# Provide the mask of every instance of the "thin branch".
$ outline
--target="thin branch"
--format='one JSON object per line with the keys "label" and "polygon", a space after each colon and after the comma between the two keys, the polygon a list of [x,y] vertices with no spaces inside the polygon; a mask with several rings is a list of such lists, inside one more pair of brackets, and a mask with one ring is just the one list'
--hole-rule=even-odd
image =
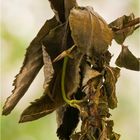
{"label": "thin branch", "polygon": [[[115,33],[119,33],[124,32],[130,27],[134,26],[138,24],[140,24],[140,17],[137,18],[131,21],[124,25],[122,29],[117,29],[119,30],[115,31]],[[135,30],[140,27],[140,25],[139,25],[135,27]]]}

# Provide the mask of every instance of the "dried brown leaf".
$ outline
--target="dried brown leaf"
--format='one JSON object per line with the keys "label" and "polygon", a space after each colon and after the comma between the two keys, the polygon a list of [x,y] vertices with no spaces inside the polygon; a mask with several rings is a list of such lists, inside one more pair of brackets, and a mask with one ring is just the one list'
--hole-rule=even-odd
{"label": "dried brown leaf", "polygon": [[[59,25],[53,29],[44,37],[43,42],[42,40],[44,47],[45,45],[45,50],[46,50],[51,59],[52,62],[54,59],[55,58],[66,48],[63,48],[63,39],[65,42],[64,38],[66,30],[66,24],[61,24]],[[54,71],[55,69],[55,65],[57,65],[57,63],[53,63]]]}
{"label": "dried brown leaf", "polygon": [[[20,122],[24,123],[22,122],[32,121],[40,118],[43,117],[48,114],[52,112],[64,104],[64,102],[61,94],[59,93],[60,91],[60,89],[56,89],[55,86],[56,85],[60,83],[58,83],[59,81],[57,80],[53,83],[52,82],[54,81],[51,81],[51,84],[49,84],[49,86],[45,91],[42,97],[36,100],[34,101],[36,102],[31,103],[31,105],[24,110],[22,114],[19,122]],[[51,86],[52,86],[52,83],[54,87],[54,88],[52,92],[51,94],[50,87]],[[52,97],[52,94],[54,92],[58,94],[54,94],[56,95]],[[56,92],[57,90],[58,92]]]}
{"label": "dried brown leaf", "polygon": [[83,75],[82,86],[84,86],[91,80],[99,76],[101,76],[101,73],[96,70],[93,69],[87,64],[84,65],[84,70],[82,72]]}
{"label": "dried brown leaf", "polygon": [[77,4],[76,0],[58,0],[60,1],[56,0],[49,0],[50,4],[51,2],[51,7],[54,12],[56,17],[58,21],[64,23],[68,17],[71,9],[76,6],[77,6]]}
{"label": "dried brown leaf", "polygon": [[127,69],[138,71],[140,71],[140,63],[139,59],[134,56],[128,48],[127,46],[122,46],[122,48],[121,52],[116,60],[116,62],[115,62],[117,66],[126,68]]}
{"label": "dried brown leaf", "polygon": [[46,50],[44,46],[42,46],[43,55],[44,69],[44,75],[45,79],[43,87],[44,87],[45,90],[48,86],[48,85],[52,78],[54,73],[54,69],[53,68],[51,59]]}
{"label": "dried brown leaf", "polygon": [[117,107],[117,104],[118,100],[117,102],[116,91],[116,83],[120,73],[120,69],[116,67],[117,68],[109,67],[111,66],[106,66],[105,71],[106,71],[105,76],[105,83],[104,81],[105,86],[108,99],[108,104],[109,108],[113,109]]}
{"label": "dried brown leaf", "polygon": [[76,47],[74,51],[73,49],[72,56],[73,58],[72,59],[70,58],[69,57],[66,70],[65,83],[65,88],[67,95],[69,98],[74,94],[75,94],[78,89],[80,86],[80,66],[83,56],[84,55],[80,52],[79,51],[77,47]]}
{"label": "dried brown leaf", "polygon": [[[109,25],[110,28],[112,28],[115,41],[119,44],[123,44],[124,40],[130,35],[134,32],[135,28],[135,26],[130,26],[132,27],[125,28],[125,25],[131,21],[135,18],[133,13],[132,13],[128,16],[125,15],[117,19],[111,23]],[[122,32],[120,31],[124,28],[126,29],[122,31]]]}
{"label": "dried brown leaf", "polygon": [[[62,24],[58,26],[50,31],[48,35],[43,39],[43,44],[45,47],[45,52],[46,50],[51,60],[52,61],[60,54],[63,49],[63,39],[65,32],[65,24]],[[60,95],[61,98],[61,81],[62,65],[63,65],[62,61],[58,61],[57,63],[52,63],[52,65],[54,72],[53,76],[50,82],[48,87],[50,92],[49,91],[50,96],[54,99],[55,97],[59,97],[56,95]],[[44,72],[45,75],[47,75],[47,68]],[[59,102],[59,99],[57,99],[57,102]],[[61,33],[61,37],[60,35]]]}
{"label": "dried brown leaf", "polygon": [[65,11],[64,4],[64,0],[58,0],[60,1],[56,0],[49,0],[49,1],[51,5],[51,7],[55,14],[56,19],[60,22],[65,22]]}
{"label": "dried brown leaf", "polygon": [[20,120],[19,122],[21,123],[29,121],[32,121],[40,118],[43,117],[48,114],[54,111],[56,107],[55,108],[55,104],[47,94],[45,94],[39,99],[37,99],[33,102],[31,104],[28,108],[25,109],[21,115]]}
{"label": "dried brown leaf", "polygon": [[108,105],[108,101],[107,96],[105,92],[106,92],[103,86],[100,90],[101,90],[100,99],[99,100],[98,111],[100,116],[109,118],[110,116]]}
{"label": "dried brown leaf", "polygon": [[[58,108],[64,103],[61,92],[61,76],[62,62],[52,63],[52,60],[61,52],[62,48],[63,37],[65,33],[65,26],[63,23],[62,25],[58,25],[57,27],[53,29],[47,34],[43,40],[44,47],[43,45],[42,48],[43,52],[44,70],[45,79],[44,86],[45,90],[44,94],[41,98],[37,100],[33,103],[22,113],[21,117],[20,122],[32,121],[44,116],[50,113]],[[61,37],[60,38],[60,33],[63,36]],[[55,39],[55,43],[54,41]]]}
{"label": "dried brown leaf", "polygon": [[76,127],[79,121],[79,110],[75,108],[68,106],[63,107],[65,106],[62,107],[58,109],[60,110],[56,112],[60,114],[57,114],[59,118],[59,121],[61,118],[61,122],[59,126],[58,127],[57,132],[57,136],[58,136],[60,140],[62,140],[66,139],[66,140],[70,139],[70,136]]}
{"label": "dried brown leaf", "polygon": [[45,35],[48,34],[51,29],[58,25],[58,23],[55,18],[46,21],[46,22],[30,45],[27,49],[27,50],[24,61],[23,65],[13,84],[15,87],[13,91],[12,95],[10,95],[7,99],[3,108],[3,115],[7,115],[11,112],[18,102],[22,97],[25,93],[36,76],[39,71],[43,65],[42,47],[42,46],[41,42]]}
{"label": "dried brown leaf", "polygon": [[[67,37],[67,33],[66,28],[65,29],[66,24],[62,24],[64,25],[61,25],[52,30],[45,38],[43,42],[44,46],[46,46],[46,50],[49,55],[50,56],[52,61],[60,54],[61,54],[61,52],[67,48],[72,47],[70,46],[74,44],[73,43],[72,39],[68,36],[68,41],[66,37]],[[83,54],[82,54],[77,50],[77,46],[73,52],[72,50],[72,54],[71,54],[73,58],[69,58],[68,61],[66,68],[65,89],[66,92],[69,97],[74,93],[75,93],[77,89],[79,86],[80,78],[79,71],[80,71],[79,67]],[[49,87],[50,87],[50,91],[54,92],[52,93],[51,93],[53,97],[56,94],[60,93],[61,95],[61,88],[60,90],[61,85],[60,86],[61,81],[61,77],[62,71],[63,60],[60,60],[60,61],[53,63],[53,66],[55,74],[53,80],[51,81],[55,82],[55,77],[58,81],[56,82],[59,84],[55,85],[54,83],[51,82]],[[55,91],[57,92],[55,94],[54,90]],[[57,78],[58,76],[59,78],[59,79]],[[60,87],[58,87],[59,85]],[[51,84],[52,83],[52,86]]]}
{"label": "dried brown leaf", "polygon": [[111,44],[112,38],[112,32],[105,21],[90,7],[75,7],[77,8],[73,8],[70,12],[69,21],[72,37],[74,41],[75,45],[77,45],[83,53],[90,53],[87,55],[96,55],[105,52],[110,44]]}

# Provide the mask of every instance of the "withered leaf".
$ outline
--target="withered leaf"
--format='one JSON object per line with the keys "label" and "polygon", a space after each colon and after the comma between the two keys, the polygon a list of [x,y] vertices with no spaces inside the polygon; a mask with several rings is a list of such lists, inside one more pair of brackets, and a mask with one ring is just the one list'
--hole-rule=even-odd
{"label": "withered leaf", "polygon": [[49,1],[51,5],[51,7],[55,14],[56,19],[60,22],[65,22],[65,11],[64,4],[64,0],[58,0],[60,1],[56,0],[49,0]]}
{"label": "withered leaf", "polygon": [[[123,44],[124,40],[130,35],[134,32],[135,28],[135,26],[127,27],[126,29],[125,26],[125,25],[131,21],[135,18],[133,13],[132,13],[128,16],[125,15],[117,19],[111,23],[109,25],[110,28],[112,28],[115,41],[119,44]],[[125,29],[125,30],[121,31],[124,27]]]}
{"label": "withered leaf", "polygon": [[[61,72],[62,62],[54,63],[52,63],[53,59],[61,52],[62,47],[63,34],[64,36],[65,31],[64,24],[60,25],[59,25],[53,29],[46,35],[42,41],[44,46],[42,46],[44,66],[44,70],[45,80],[44,85],[45,91],[43,96],[39,99],[38,99],[27,108],[24,110],[21,116],[20,122],[24,122],[31,121],[38,119],[50,113],[59,107],[64,103],[61,92]],[[60,33],[62,36],[62,37],[60,37]],[[55,39],[55,43],[54,41]]]}
{"label": "withered leaf", "polygon": [[[23,112],[19,122],[21,123],[38,119],[56,110],[58,114],[58,125],[57,134],[60,140],[70,140],[70,138],[80,140],[93,140],[97,139],[104,140],[110,139],[111,140],[118,140],[120,136],[116,133],[113,132],[113,121],[106,121],[106,119],[110,117],[109,108],[114,109],[117,105],[117,100],[115,88],[118,77],[121,69],[108,66],[112,55],[108,51],[108,47],[111,43],[114,33],[114,38],[118,43],[122,44],[127,36],[133,33],[136,28],[135,26],[128,27],[128,23],[134,19],[134,15],[124,16],[116,20],[108,25],[101,16],[94,11],[91,7],[78,7],[76,0],[49,0],[52,8],[55,14],[54,18],[46,22],[36,37],[31,43],[26,54],[23,66],[14,83],[15,88],[12,95],[8,98],[3,110],[3,114],[5,115],[9,114],[27,90],[35,77],[44,64],[44,78],[45,76],[44,87],[45,90],[43,96],[31,103]],[[140,61],[125,47],[123,47],[122,51],[116,61],[119,66],[135,70],[140,70],[139,65]],[[62,94],[61,83],[63,79],[62,73],[65,72],[64,81],[64,88],[68,99],[73,99],[80,100],[85,97],[82,103],[77,105],[79,107],[75,108],[65,104]],[[82,122],[81,132],[74,135],[72,134],[77,125],[79,120],[80,115]],[[66,54],[65,56],[57,61],[53,61],[61,54]],[[66,58],[68,58],[65,71],[63,70]],[[68,50],[73,50],[68,53],[62,53],[64,52],[68,52]],[[127,61],[133,62],[130,65]],[[73,45],[75,49],[71,49]]]}
{"label": "withered leaf", "polygon": [[42,47],[42,46],[41,42],[45,35],[48,34],[51,29],[58,25],[58,23],[54,16],[51,20],[47,20],[46,22],[37,35],[31,43],[27,50],[24,61],[23,65],[13,84],[15,87],[12,94],[8,97],[6,102],[3,108],[3,112],[2,113],[3,115],[7,115],[11,112],[18,102],[22,97],[25,93],[36,76],[39,71],[43,65]]}
{"label": "withered leaf", "polygon": [[122,46],[122,48],[121,52],[116,60],[115,64],[120,67],[123,67],[127,69],[138,71],[140,71],[140,63],[139,59],[134,56],[128,48],[127,46]]}
{"label": "withered leaf", "polygon": [[51,95],[50,90],[51,89],[47,88],[44,93],[42,97],[38,99],[36,99],[34,103],[33,101],[30,106],[25,109],[21,115],[20,121],[19,122],[21,123],[29,121],[32,121],[40,118],[43,117],[48,114],[52,112],[62,105],[64,104],[64,102],[61,94],[59,94],[59,93],[54,96],[56,97],[51,98],[53,97],[49,95]]}
{"label": "withered leaf", "polygon": [[[43,45],[45,46],[44,50],[45,49],[50,57],[51,61],[55,60],[53,59],[55,58],[60,54],[63,49],[62,43],[63,45],[63,39],[65,32],[65,24],[61,24],[63,25],[60,25],[50,31],[48,35],[43,39]],[[61,78],[62,68],[63,62],[61,61],[56,62],[58,63],[52,63],[53,68],[54,72],[53,76],[50,82],[48,87],[50,92],[49,91],[50,96],[54,99],[56,97],[58,97],[60,97],[55,95],[60,95],[61,98]],[[58,105],[59,103],[59,98],[57,99]],[[44,74],[47,75],[46,71]],[[61,33],[61,37],[60,35]],[[47,92],[46,94],[48,94]]]}
{"label": "withered leaf", "polygon": [[[102,78],[102,74],[96,70],[92,69],[86,62],[84,65],[83,63],[82,74],[82,83],[83,91],[87,96],[91,96],[90,98],[91,102],[95,104],[96,108],[96,109],[93,110],[97,110],[98,107],[97,107],[99,103],[100,90],[100,86],[101,86],[100,82]],[[93,113],[94,115],[94,112]]]}
{"label": "withered leaf", "polygon": [[104,84],[106,89],[106,92],[108,100],[108,104],[109,108],[113,109],[117,107],[117,104],[118,100],[117,102],[116,91],[116,83],[120,73],[120,69],[116,67],[116,68],[108,66],[106,66],[105,71],[106,72],[105,75],[105,80]]}
{"label": "withered leaf", "polygon": [[64,23],[68,17],[71,9],[76,6],[77,6],[77,4],[76,0],[58,0],[60,1],[56,0],[49,0],[50,4],[51,2],[51,7],[54,12],[56,17],[58,21]]}
{"label": "withered leaf", "polygon": [[91,80],[99,76],[101,76],[101,73],[96,70],[93,69],[87,64],[84,65],[84,70],[82,72],[83,77],[82,84],[83,87]]}
{"label": "withered leaf", "polygon": [[[93,95],[93,100],[97,107],[99,104],[101,92],[100,90],[101,86],[101,83],[99,83],[96,90],[94,97]],[[96,80],[95,78],[94,80]]]}
{"label": "withered leaf", "polygon": [[[64,107],[60,108],[58,112],[57,110],[57,113],[60,113],[56,115],[60,118],[58,119],[61,119],[61,123],[58,127],[57,132],[57,136],[58,136],[60,140],[65,140],[63,139],[69,140],[70,138],[70,136],[76,127],[79,121],[79,110],[75,108],[69,106],[65,106],[65,110]],[[62,115],[63,113],[63,117]]]}
{"label": "withered leaf", "polygon": [[66,70],[65,83],[65,88],[67,95],[69,98],[74,94],[75,94],[78,89],[80,85],[80,66],[83,56],[83,55],[78,49],[78,47],[76,47],[71,54],[73,58],[72,59],[70,58],[69,57]]}
{"label": "withered leaf", "polygon": [[[66,30],[66,24],[61,24],[59,25],[53,29],[46,35],[42,41],[43,45],[45,46],[45,50],[46,50],[51,59],[52,62],[54,59],[55,58],[65,49],[63,45],[63,41],[67,42],[64,40],[64,38]],[[54,71],[55,69],[55,67],[58,67],[54,65],[57,65],[57,63],[52,63],[53,65]]]}
{"label": "withered leaf", "polygon": [[52,78],[54,73],[54,68],[53,70],[52,62],[50,57],[45,49],[45,48],[46,47],[42,46],[43,55],[44,69],[44,75],[45,79],[43,87],[44,87],[45,90],[48,86],[48,85]]}
{"label": "withered leaf", "polygon": [[101,92],[99,101],[98,110],[100,116],[109,118],[110,116],[110,115],[108,107],[108,101],[106,93],[105,95],[104,87],[103,87],[99,90],[102,90],[99,92]]}
{"label": "withered leaf", "polygon": [[111,43],[113,36],[112,37],[112,32],[105,21],[90,7],[77,7],[75,8],[74,8],[70,11],[69,22],[70,27],[73,40],[74,40],[74,44],[79,47],[79,49],[84,53],[88,53],[86,52],[90,53],[88,54],[89,56],[94,54],[95,55],[100,54],[106,51],[108,47]]}
{"label": "withered leaf", "polygon": [[44,94],[40,99],[36,99],[34,103],[33,101],[30,106],[24,110],[22,114],[21,115],[20,121],[19,122],[21,123],[29,121],[32,121],[40,118],[43,117],[48,114],[54,111],[55,107],[55,104],[47,94]]}
{"label": "withered leaf", "polygon": [[[50,32],[45,38],[43,42],[44,46],[46,46],[46,50],[49,55],[50,56],[52,61],[62,52],[66,49],[71,47],[73,44],[72,38],[64,34],[67,33],[65,26],[65,24],[63,24],[50,31]],[[66,68],[65,89],[66,92],[69,97],[74,93],[75,93],[77,89],[79,86],[80,78],[79,71],[80,71],[79,67],[83,54],[78,51],[77,46],[74,51],[73,49],[71,56],[72,55],[73,59],[69,58],[68,61]],[[63,60],[60,60],[60,61],[53,63],[54,75],[53,79],[49,86],[52,96],[55,96],[55,94],[61,94],[61,78],[62,70]],[[53,84],[56,83],[58,84]],[[66,37],[68,38],[65,38]],[[60,78],[57,78],[58,77]]]}

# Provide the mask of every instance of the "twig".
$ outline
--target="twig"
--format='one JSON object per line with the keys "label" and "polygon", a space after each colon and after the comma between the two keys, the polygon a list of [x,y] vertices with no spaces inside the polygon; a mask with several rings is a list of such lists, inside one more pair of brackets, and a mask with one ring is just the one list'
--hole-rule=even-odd
{"label": "twig", "polygon": [[[122,29],[119,29],[113,32],[117,33],[121,33],[124,32],[130,27],[134,26],[138,24],[140,24],[140,17],[137,18],[131,21],[124,25]],[[135,30],[140,27],[140,25],[139,25],[135,27],[134,30]]]}

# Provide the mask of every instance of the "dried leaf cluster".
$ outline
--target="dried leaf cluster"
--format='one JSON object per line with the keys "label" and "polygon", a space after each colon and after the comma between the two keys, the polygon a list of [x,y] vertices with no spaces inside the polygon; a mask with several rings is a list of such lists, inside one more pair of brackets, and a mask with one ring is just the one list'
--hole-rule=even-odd
{"label": "dried leaf cluster", "polygon": [[[19,122],[24,122],[36,120],[56,110],[58,125],[57,134],[60,140],[69,140],[70,138],[73,140],[119,140],[120,135],[114,132],[113,131],[113,121],[108,119],[110,116],[109,109],[113,109],[117,107],[116,87],[116,83],[120,74],[120,69],[117,67],[110,67],[110,61],[112,57],[108,49],[113,39],[122,46],[122,50],[116,61],[117,66],[132,70],[139,71],[140,69],[140,60],[132,54],[128,47],[124,46],[123,44],[126,38],[130,35],[139,27],[140,19],[131,14],[128,16],[122,16],[108,25],[99,14],[95,12],[93,8],[89,7],[80,7],[75,0],[49,0],[55,15],[52,19],[46,21],[46,22],[29,46],[26,53],[23,65],[13,84],[15,87],[11,95],[7,100],[3,108],[3,115],[8,115],[14,108],[19,101],[23,96],[38,73],[40,69],[44,66],[44,93],[40,98],[31,103],[31,105],[24,110],[22,114]],[[80,119],[82,120],[81,131],[73,133]],[[76,103],[72,104],[73,100]]]}

